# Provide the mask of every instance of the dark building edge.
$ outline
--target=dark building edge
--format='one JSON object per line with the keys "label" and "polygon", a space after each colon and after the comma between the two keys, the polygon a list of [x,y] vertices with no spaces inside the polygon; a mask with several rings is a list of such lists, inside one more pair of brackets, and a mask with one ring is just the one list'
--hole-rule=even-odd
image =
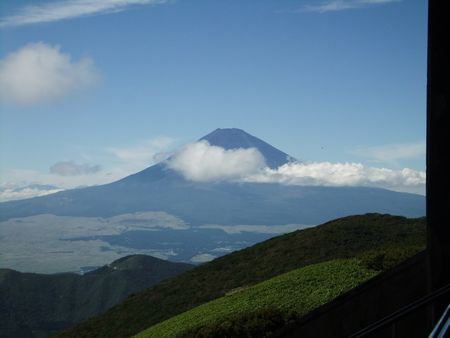
{"label": "dark building edge", "polygon": [[[450,28],[450,12],[448,2],[439,0],[428,0],[428,59],[427,82],[427,204],[427,249],[428,291],[432,292],[450,283],[450,235],[449,231],[450,213],[450,173],[448,144],[450,137],[450,62],[450,53],[448,35]],[[446,302],[442,300],[435,305],[430,314],[430,320],[434,323],[443,311]]]}

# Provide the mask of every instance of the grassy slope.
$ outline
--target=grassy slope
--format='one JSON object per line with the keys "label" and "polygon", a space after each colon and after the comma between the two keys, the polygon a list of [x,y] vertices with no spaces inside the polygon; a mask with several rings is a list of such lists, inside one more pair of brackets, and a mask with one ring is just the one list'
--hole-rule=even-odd
{"label": "grassy slope", "polygon": [[348,259],[346,260],[335,260],[312,265],[283,274],[231,295],[223,297],[197,307],[156,325],[138,334],[137,338],[175,338],[181,335],[194,337],[195,329],[206,326],[215,327],[222,325],[227,321],[231,323],[243,315],[265,309],[277,309],[286,316],[293,312],[301,316],[336,297],[340,294],[353,288],[375,275],[375,271],[369,270],[359,263],[358,259]]}
{"label": "grassy slope", "polygon": [[251,247],[220,258],[130,297],[123,303],[111,309],[101,316],[95,317],[69,331],[62,333],[61,337],[124,337],[131,336],[157,323],[202,304],[222,296],[229,291],[238,287],[252,285],[289,271],[313,264],[339,258],[350,258],[369,250],[399,246],[425,246],[425,218],[415,219],[376,214],[358,215],[335,220],[316,227],[295,232],[274,238]]}

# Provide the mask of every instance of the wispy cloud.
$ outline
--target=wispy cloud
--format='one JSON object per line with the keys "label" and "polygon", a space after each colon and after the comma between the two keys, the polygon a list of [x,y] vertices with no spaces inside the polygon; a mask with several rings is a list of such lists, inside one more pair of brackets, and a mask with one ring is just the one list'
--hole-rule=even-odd
{"label": "wispy cloud", "polygon": [[64,1],[50,2],[38,5],[29,5],[21,8],[14,14],[4,17],[0,19],[0,27],[20,26],[47,22],[51,22],[80,17],[95,15],[114,13],[120,12],[125,10],[132,6],[145,5],[154,5],[166,3],[169,0],[68,0]]}
{"label": "wispy cloud", "polygon": [[98,73],[91,59],[87,58],[83,58],[78,61],[73,61],[68,53],[62,53],[59,46],[54,46],[41,42],[28,44],[16,51],[7,55],[4,59],[0,59],[0,102],[3,102],[16,105],[30,105],[60,98],[67,95],[72,92],[88,87],[96,83],[99,78]]}
{"label": "wispy cloud", "polygon": [[400,0],[330,0],[324,2],[312,4],[308,4],[303,6],[296,11],[301,12],[314,12],[321,13],[330,12],[334,12],[352,9],[356,9],[365,8],[371,6],[387,4],[402,1]]}
{"label": "wispy cloud", "polygon": [[105,149],[108,153],[113,155],[117,160],[125,164],[129,164],[137,169],[163,161],[170,155],[169,149],[174,145],[175,141],[172,137],[160,136],[152,139],[141,141],[133,145],[125,147],[112,147]]}

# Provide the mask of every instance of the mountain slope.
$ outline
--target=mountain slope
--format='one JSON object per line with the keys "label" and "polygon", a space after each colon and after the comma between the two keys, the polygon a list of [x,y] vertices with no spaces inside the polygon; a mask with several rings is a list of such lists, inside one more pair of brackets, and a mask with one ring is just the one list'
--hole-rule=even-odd
{"label": "mountain slope", "polygon": [[329,222],[314,228],[298,231],[274,238],[241,251],[235,252],[194,269],[131,297],[121,304],[111,309],[103,315],[92,319],[59,336],[64,337],[124,337],[133,335],[159,322],[206,302],[217,298],[238,287],[249,286],[286,272],[312,264],[338,258],[350,258],[370,250],[383,250],[390,247],[399,247],[412,248],[417,251],[425,245],[425,219],[410,219],[388,215],[369,214],[348,217]]}
{"label": "mountain slope", "polygon": [[[373,188],[349,187],[286,186],[278,184],[258,183],[200,183],[185,181],[180,178],[173,180],[164,177],[155,181],[154,175],[151,180],[135,180],[130,183],[128,179],[106,185],[66,191],[27,200],[0,203],[0,220],[42,214],[51,214],[65,216],[108,217],[116,215],[141,211],[163,211],[181,218],[190,225],[216,224],[229,225],[248,224],[265,225],[288,224],[318,224],[327,220],[348,215],[372,212],[398,214],[410,217],[419,217],[425,214],[425,196]],[[150,168],[152,173],[164,171],[160,165]]]}
{"label": "mountain slope", "polygon": [[[258,183],[214,182],[202,183],[185,180],[180,174],[170,169],[162,162],[110,184],[64,191],[50,195],[24,200],[0,203],[0,221],[39,214],[51,214],[65,216],[104,217],[141,211],[163,211],[181,218],[190,225],[217,224],[227,225],[252,224],[318,224],[327,220],[348,215],[371,212],[388,213],[413,217],[425,216],[425,197],[418,195],[391,191],[383,189],[367,188],[300,186],[290,186],[278,184]],[[239,129],[229,129],[218,129],[202,138],[214,145],[229,149],[254,147],[263,154],[266,162],[270,167],[275,168],[290,161],[290,156],[265,142]]]}
{"label": "mountain slope", "polygon": [[90,317],[104,312],[109,308],[119,303],[132,293],[137,292],[156,284],[162,280],[179,274],[191,268],[189,264],[167,262],[150,256],[134,255],[121,258],[108,265],[83,275],[70,273],[50,275],[23,273],[7,269],[0,269],[0,337],[42,337],[52,332],[69,327]]}

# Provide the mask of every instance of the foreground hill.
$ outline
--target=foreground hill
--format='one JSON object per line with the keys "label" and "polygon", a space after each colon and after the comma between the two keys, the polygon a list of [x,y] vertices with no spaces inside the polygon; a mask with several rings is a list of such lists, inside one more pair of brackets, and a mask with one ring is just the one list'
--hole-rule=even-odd
{"label": "foreground hill", "polygon": [[242,290],[236,290],[230,294],[197,307],[154,326],[138,334],[137,338],[162,338],[227,337],[264,337],[269,333],[281,327],[288,321],[306,314],[317,307],[330,301],[339,295],[353,288],[376,275],[376,271],[368,269],[356,259],[341,259],[315,264],[283,274]]}
{"label": "foreground hill", "polygon": [[209,301],[223,296],[232,290],[241,287],[247,287],[284,273],[309,265],[339,258],[350,258],[366,253],[383,251],[394,247],[403,248],[407,251],[417,251],[425,246],[425,218],[409,219],[404,217],[376,214],[368,214],[359,216],[351,216],[335,220],[313,228],[298,231],[274,238],[254,246],[228,255],[201,266],[128,298],[125,302],[111,309],[101,316],[93,318],[60,335],[62,337],[128,337],[162,321]]}
{"label": "foreground hill", "polygon": [[50,275],[26,273],[22,273],[7,269],[0,269],[0,337],[44,337],[55,331],[69,327],[90,317],[104,312],[109,308],[119,303],[132,293],[137,292],[156,284],[165,279],[179,274],[191,268],[189,264],[167,262],[150,256],[138,255],[123,257],[108,265],[83,275],[70,273]]}

